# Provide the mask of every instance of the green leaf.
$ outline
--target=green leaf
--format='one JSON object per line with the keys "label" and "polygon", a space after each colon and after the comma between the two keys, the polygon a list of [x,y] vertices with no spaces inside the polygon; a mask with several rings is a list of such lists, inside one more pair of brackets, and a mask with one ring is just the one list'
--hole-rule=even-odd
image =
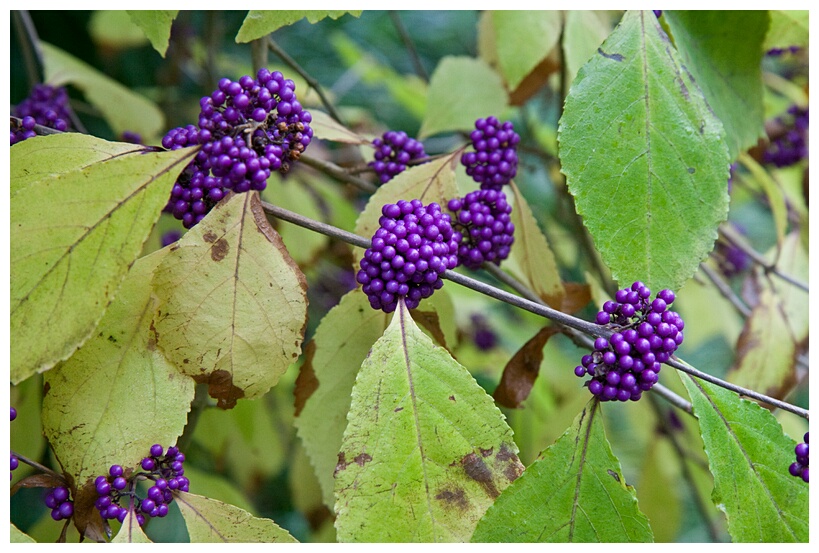
{"label": "green leaf", "polygon": [[764,52],[776,48],[787,48],[793,46],[807,48],[809,43],[809,10],[769,10],[770,20],[770,26],[766,35],[763,47]]}
{"label": "green leaf", "polygon": [[574,421],[571,427],[551,446],[501,495],[479,523],[472,538],[473,542],[649,542],[654,539],[647,519],[639,510],[634,490],[625,483],[619,461],[613,454],[605,434],[599,402],[593,398]]}
{"label": "green leaf", "polygon": [[738,160],[749,172],[751,181],[759,185],[767,198],[773,216],[775,229],[777,238],[777,243],[781,245],[788,227],[788,209],[783,188],[771,175],[771,174],[750,155],[744,152],[739,154]]}
{"label": "green leaf", "polygon": [[86,100],[100,111],[116,136],[121,136],[124,131],[134,132],[146,137],[158,136],[162,131],[165,124],[164,115],[156,104],[103,74],[91,66],[50,44],[41,41],[46,82],[53,86],[72,85],[83,92]]}
{"label": "green leaf", "polygon": [[[94,150],[71,160],[95,158],[101,141],[90,138],[52,136],[29,139],[34,143],[15,145],[12,158],[21,155],[12,173],[16,177],[25,173],[20,162],[35,157],[44,161],[39,178],[22,177],[24,184],[11,184],[12,191],[25,187],[25,193],[13,195],[10,200],[11,336],[11,381],[17,383],[37,372],[43,372],[72,354],[90,335],[114,296],[131,263],[135,260],[167,200],[170,188],[195,151],[191,149],[154,153],[128,153],[73,168],[62,164],[58,152],[71,147]],[[45,152],[33,153],[38,148],[48,148],[52,155],[47,161]]]}
{"label": "green leaf", "polygon": [[771,412],[750,401],[742,399],[735,393],[684,374],[682,379],[691,398],[695,414],[699,420],[704,445],[715,484],[712,496],[713,503],[726,514],[729,532],[734,542],[808,542],[809,497],[807,484],[789,474],[788,467],[794,460],[795,441],[783,434],[781,427]]}
{"label": "green leaf", "polygon": [[[509,90],[515,90],[518,86],[553,49],[559,40],[562,24],[562,12],[553,10],[495,10],[487,14],[491,21],[495,52],[492,57],[497,63]],[[494,113],[486,113],[484,117]]]}
{"label": "green leaf", "polygon": [[100,48],[116,50],[141,46],[147,42],[145,34],[129,17],[127,12],[120,10],[98,10],[92,12],[88,27],[89,35]]}
{"label": "green leaf", "polygon": [[[410,167],[379,187],[377,191],[373,194],[356,222],[355,233],[361,236],[372,237],[378,228],[383,206],[402,200],[418,199],[425,205],[436,202],[445,210],[447,202],[458,195],[455,172],[459,162],[460,150],[453,153],[442,156],[427,163]],[[357,263],[363,256],[365,251],[359,248],[354,253]]]}
{"label": "green leaf", "polygon": [[314,132],[314,137],[324,140],[350,144],[370,144],[370,140],[345,127],[333,119],[326,113],[322,111],[311,109],[310,112],[312,119],[310,125]]}
{"label": "green leaf", "polygon": [[37,543],[36,540],[31,537],[27,534],[18,529],[12,522],[10,525],[10,543]]}
{"label": "green leaf", "polygon": [[342,32],[338,32],[331,35],[330,42],[344,65],[349,68],[352,74],[359,76],[363,83],[381,88],[385,88],[396,102],[414,117],[420,120],[426,112],[427,98],[427,85],[419,76],[412,74],[404,75],[397,72],[388,65],[381,62]]}
{"label": "green leaf", "polygon": [[296,539],[270,519],[255,517],[243,509],[216,500],[190,493],[175,493],[175,500],[179,507],[188,529],[191,543],[297,543]]}
{"label": "green leaf", "polygon": [[560,156],[568,187],[602,257],[621,286],[640,279],[653,289],[678,289],[694,272],[713,246],[719,222],[725,219],[728,207],[727,181],[729,161],[721,124],[712,114],[695,81],[682,65],[653,13],[629,11],[595,55],[579,72],[569,92],[559,130]]}
{"label": "green leaf", "polygon": [[209,383],[209,394],[224,408],[233,407],[238,399],[259,397],[271,388],[300,353],[306,318],[306,282],[304,276],[283,245],[281,238],[269,224],[256,193],[236,194],[221,202],[200,222],[175,243],[154,273],[153,287],[161,302],[155,323],[158,345],[179,370],[201,383]]}
{"label": "green leaf", "polygon": [[129,510],[127,515],[121,526],[119,531],[115,537],[111,540],[111,543],[153,543],[143,531],[136,518],[136,510]]}
{"label": "green leaf", "polygon": [[184,429],[194,392],[193,380],[180,374],[157,348],[152,323],[157,303],[150,286],[151,274],[168,250],[160,250],[135,262],[122,284],[120,291],[98,326],[93,337],[67,361],[45,374],[43,409],[43,431],[66,474],[71,476],[79,487],[98,475],[106,474],[112,463],[135,468],[153,444],[173,445]]}
{"label": "green leaf", "polygon": [[765,136],[764,127],[763,89],[761,72],[762,46],[769,24],[768,12],[763,10],[698,10],[694,11],[664,11],[663,17],[671,30],[676,46],[686,67],[702,90],[709,105],[724,126],[731,159],[735,159],[739,152],[756,145],[759,138]]}
{"label": "green leaf", "polygon": [[563,43],[563,50],[565,58],[567,83],[571,83],[582,66],[592,58],[598,48],[612,31],[611,16],[609,12],[598,10],[568,10],[566,14]]}
{"label": "green leaf", "polygon": [[399,304],[391,323],[362,365],[353,388],[351,405],[335,472],[336,526],[339,541],[376,542],[443,542],[468,540],[478,520],[499,494],[524,470],[516,455],[517,448],[502,414],[468,371],[437,346],[415,325],[403,303]]}
{"label": "green leaf", "polygon": [[139,27],[150,41],[155,50],[164,58],[168,47],[172,24],[178,14],[178,10],[127,10],[127,13],[130,17],[131,21]]}
{"label": "green leaf", "polygon": [[10,195],[12,196],[32,183],[73,171],[87,168],[91,165],[128,154],[142,154],[145,150],[143,146],[103,140],[92,136],[75,133],[63,133],[54,135],[34,137],[19,143],[11,150],[10,161],[11,180],[10,185]]}
{"label": "green leaf", "polygon": [[306,359],[296,387],[296,429],[314,468],[321,487],[325,504],[332,508],[334,502],[333,491],[334,483],[333,474],[346,425],[352,390],[360,367],[372,346],[383,333],[388,324],[389,316],[383,312],[371,308],[365,294],[358,288],[344,295],[339,303],[322,318],[310,347],[306,348]]}
{"label": "green leaf", "polygon": [[500,76],[483,60],[462,56],[447,56],[442,58],[431,76],[427,98],[427,108],[418,135],[419,139],[445,131],[473,129],[476,119],[499,114],[507,105],[508,97]]}
{"label": "green leaf", "polygon": [[553,253],[546,238],[538,225],[530,207],[513,181],[510,185],[509,201],[513,206],[511,220],[515,227],[515,237],[509,258],[503,266],[524,282],[552,307],[560,309],[565,292]]}
{"label": "green leaf", "polygon": [[280,28],[297,22],[304,18],[313,24],[327,17],[335,20],[348,13],[355,17],[359,17],[363,10],[250,10],[245,18],[241,27],[235,39],[236,43],[246,43],[269,34]]}

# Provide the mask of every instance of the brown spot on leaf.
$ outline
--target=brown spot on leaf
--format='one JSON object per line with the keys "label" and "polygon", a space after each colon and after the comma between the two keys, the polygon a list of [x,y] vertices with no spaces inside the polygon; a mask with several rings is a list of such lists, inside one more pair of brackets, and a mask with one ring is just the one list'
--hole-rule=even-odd
{"label": "brown spot on leaf", "polygon": [[224,370],[217,370],[207,374],[198,375],[193,379],[198,383],[208,385],[208,392],[211,397],[217,400],[217,407],[224,409],[230,409],[235,407],[237,400],[241,398],[245,395],[243,390],[233,385],[231,374]]}
{"label": "brown spot on leaf", "polygon": [[405,408],[401,407],[398,407],[394,409],[394,412],[399,412],[403,410]]}
{"label": "brown spot on leaf", "polygon": [[460,510],[464,511],[469,507],[469,503],[462,488],[456,488],[455,490],[445,489],[436,495],[435,499],[442,501],[449,506],[455,506]]}
{"label": "brown spot on leaf", "polygon": [[203,240],[206,242],[211,243],[215,242],[218,237],[216,234],[211,231],[207,231],[203,236]]}
{"label": "brown spot on leaf", "polygon": [[615,479],[618,483],[620,482],[620,478],[616,471],[615,471],[611,469],[607,469],[607,473]]}
{"label": "brown spot on leaf", "polygon": [[213,261],[218,262],[225,258],[229,250],[229,244],[224,238],[220,238],[211,248],[211,257]]}
{"label": "brown spot on leaf", "polygon": [[341,471],[346,469],[349,463],[346,462],[346,457],[344,452],[339,452],[337,459],[337,464],[334,470],[334,477]]}
{"label": "brown spot on leaf", "polygon": [[501,405],[511,408],[518,408],[523,401],[528,397],[539,373],[539,369],[543,358],[543,348],[550,337],[558,333],[559,329],[553,326],[547,326],[542,329],[521,347],[509,361],[504,369],[500,382],[493,395],[494,399]]}
{"label": "brown spot on leaf", "polygon": [[494,484],[491,471],[482,458],[474,453],[468,453],[462,460],[462,465],[468,477],[480,483],[491,497],[495,498],[500,494]]}
{"label": "brown spot on leaf", "polygon": [[456,399],[454,395],[450,395],[448,399],[452,401],[456,401]]}
{"label": "brown spot on leaf", "polygon": [[361,453],[354,458],[354,462],[359,465],[363,467],[365,463],[370,461],[373,459],[372,458],[369,454],[365,453]]}
{"label": "brown spot on leaf", "polygon": [[489,456],[493,453],[494,448],[491,447],[487,449],[479,448],[481,455],[485,458]]}
{"label": "brown spot on leaf", "polygon": [[305,360],[301,367],[295,382],[294,393],[295,416],[299,416],[301,411],[308,400],[319,386],[319,382],[315,374],[312,363],[316,348],[314,341],[312,339],[305,347]]}

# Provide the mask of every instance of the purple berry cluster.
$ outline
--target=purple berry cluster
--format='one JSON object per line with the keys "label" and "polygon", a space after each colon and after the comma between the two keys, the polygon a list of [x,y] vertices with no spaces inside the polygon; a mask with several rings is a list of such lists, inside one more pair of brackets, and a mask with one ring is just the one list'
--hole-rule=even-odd
{"label": "purple berry cluster", "polygon": [[778,122],[788,128],[784,134],[773,140],[763,154],[763,161],[780,168],[791,166],[808,157],[808,140],[809,112],[808,108],[801,108],[794,104],[787,111],[787,115],[778,118]]}
{"label": "purple berry cluster", "polygon": [[69,499],[70,495],[69,489],[63,485],[50,490],[45,497],[44,502],[47,507],[51,509],[51,516],[53,520],[58,521],[70,518],[74,512],[74,507],[73,502]]}
{"label": "purple berry cluster", "polygon": [[581,378],[592,377],[585,382],[591,393],[602,401],[636,401],[657,382],[662,363],[666,362],[683,341],[684,323],[678,313],[666,309],[675,299],[674,293],[667,289],[661,290],[653,301],[649,301],[651,290],[638,280],[631,287],[617,291],[614,301],[607,301],[597,315],[596,322],[616,331],[608,338],[599,337],[595,340],[593,353],[582,356],[581,364],[575,368],[575,375]]}
{"label": "purple berry cluster", "polygon": [[471,269],[478,269],[483,262],[493,262],[499,265],[502,260],[507,258],[511,250],[511,246],[514,241],[514,226],[510,217],[512,208],[502,191],[493,189],[479,189],[468,194],[463,198],[454,198],[448,202],[448,209],[455,214],[454,226],[460,233],[462,238],[458,248],[458,258],[460,263]]}
{"label": "purple berry cluster", "polygon": [[792,54],[798,53],[802,49],[798,46],[792,46],[781,48],[772,48],[766,52],[766,56],[777,57],[781,56],[787,53]]}
{"label": "purple berry cluster", "polygon": [[373,168],[382,184],[387,182],[407,168],[407,164],[414,160],[426,157],[423,146],[421,142],[411,138],[403,131],[387,131],[379,138],[374,139],[372,143],[375,149],[374,160],[367,164]]}
{"label": "purple berry cluster", "polygon": [[383,205],[378,229],[372,237],[371,247],[366,250],[356,277],[357,282],[362,285],[373,309],[380,309],[388,313],[396,309],[399,299],[404,298],[407,308],[414,309],[422,299],[430,296],[443,285],[441,274],[457,265],[457,252],[460,235],[452,229],[449,214],[443,213],[439,205],[434,202],[424,206],[420,200],[409,201],[401,200],[394,204]]}
{"label": "purple berry cluster", "polygon": [[[154,444],[150,449],[150,454],[142,460],[140,465],[141,471],[126,478],[124,468],[119,465],[111,465],[108,476],[102,475],[95,478],[95,485],[98,496],[95,506],[103,518],[109,520],[114,519],[123,522],[133,504],[139,526],[143,525],[147,517],[165,517],[168,513],[169,505],[173,500],[173,491],[189,492],[189,480],[185,477],[183,465],[186,457],[175,447],[169,447],[166,452],[160,444]],[[140,498],[136,492],[137,480],[153,480],[153,485],[148,488],[146,497]],[[123,506],[121,502],[124,497],[127,503]]]}
{"label": "purple berry cluster", "polygon": [[809,484],[809,432],[804,433],[804,442],[798,444],[795,448],[796,461],[789,466],[789,471],[792,476],[799,477],[805,482]]}
{"label": "purple berry cluster", "polygon": [[238,193],[264,189],[273,170],[286,174],[312,140],[311,114],[302,108],[295,94],[295,84],[280,73],[261,68],[255,79],[246,75],[235,81],[225,78],[221,79],[212,95],[201,98],[198,126],[190,125],[173,129],[165,135],[161,144],[168,149],[176,149],[188,146],[201,145],[201,150],[180,176],[174,186],[166,208],[189,229],[196,224],[231,190]]}
{"label": "purple berry cluster", "polygon": [[474,151],[464,152],[461,156],[461,164],[465,166],[468,174],[485,189],[494,189],[499,190],[503,185],[508,184],[516,174],[518,163],[516,149],[521,137],[514,131],[513,125],[509,120],[501,124],[495,116],[484,118],[479,118],[475,123],[475,129],[471,132],[470,137]]}
{"label": "purple berry cluster", "polygon": [[495,347],[497,340],[497,335],[491,327],[486,317],[480,313],[473,313],[470,317],[470,328],[473,340],[477,348],[482,351],[488,351]]}
{"label": "purple berry cluster", "polygon": [[71,115],[69,108],[69,97],[64,87],[54,87],[44,84],[36,84],[32,90],[29,96],[17,105],[11,114],[22,119],[22,126],[17,129],[12,128],[10,135],[10,141],[12,145],[37,135],[34,129],[35,124],[55,129],[61,131],[65,131],[70,127]]}

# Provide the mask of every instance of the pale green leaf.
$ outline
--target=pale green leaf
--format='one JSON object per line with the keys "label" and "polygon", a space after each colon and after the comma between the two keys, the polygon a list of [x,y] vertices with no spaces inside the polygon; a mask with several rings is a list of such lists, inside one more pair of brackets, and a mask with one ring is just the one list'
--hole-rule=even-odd
{"label": "pale green leaf", "polygon": [[10,195],[12,196],[33,182],[67,173],[130,153],[137,154],[145,151],[143,146],[125,143],[111,142],[88,135],[76,133],[63,133],[53,135],[33,137],[17,144],[11,149],[10,162]]}
{"label": "pale green leaf", "polygon": [[598,10],[568,10],[566,14],[565,26],[563,33],[563,50],[565,58],[566,70],[565,78],[568,84],[572,82],[580,68],[589,61],[612,30],[611,16],[609,12]]}
{"label": "pale green leaf", "polygon": [[[662,439],[655,433],[655,429],[651,428],[653,435],[648,444],[648,449],[639,472],[639,479],[636,485],[636,493],[641,511],[646,515],[650,522],[655,541],[659,543],[668,543],[676,541],[682,518],[683,504],[681,495],[684,489],[680,485],[684,478],[678,468],[680,457],[668,440]],[[645,419],[637,423],[645,423]]]}
{"label": "pale green leaf", "polygon": [[357,43],[341,32],[337,32],[330,36],[330,42],[344,65],[354,74],[358,76],[364,84],[385,88],[396,102],[414,117],[420,120],[426,112],[427,98],[427,85],[419,76],[412,74],[403,75],[397,72],[368,52],[360,47]]}
{"label": "pale green leaf", "polygon": [[350,144],[370,144],[370,140],[345,127],[333,119],[326,113],[322,111],[311,109],[310,112],[312,119],[310,125],[314,132],[314,137],[319,139]]}
{"label": "pale green leaf", "polygon": [[127,515],[121,526],[119,531],[110,543],[153,543],[143,531],[136,518],[136,511],[130,509]]}
{"label": "pale green leaf", "polygon": [[498,116],[507,105],[508,97],[500,77],[484,60],[461,56],[447,56],[442,58],[431,76],[427,98],[427,108],[418,135],[420,139],[445,131],[474,129],[475,120],[493,115]]}
{"label": "pale green leaf", "polygon": [[[342,436],[346,426],[351,394],[358,370],[372,346],[383,333],[389,321],[389,315],[379,310],[372,309],[366,296],[359,288],[344,295],[339,303],[322,318],[307,352],[305,363],[296,388],[297,416],[294,423],[320,483],[325,504],[332,508],[334,502],[333,491],[334,482],[333,475],[342,441]],[[314,382],[317,388],[305,387],[305,382]]]}
{"label": "pale green leaf", "polygon": [[160,250],[135,262],[122,284],[120,291],[100,322],[93,337],[69,359],[46,373],[42,414],[43,430],[63,470],[80,486],[107,472],[112,463],[135,468],[153,444],[173,445],[184,429],[194,392],[194,382],[177,371],[157,348],[152,322],[158,301],[152,295],[150,283],[152,273],[168,250]]}
{"label": "pale green leaf", "polygon": [[[402,199],[408,201],[418,199],[425,205],[437,202],[445,212],[447,202],[458,195],[455,173],[458,163],[460,152],[456,151],[423,164],[410,167],[379,187],[377,191],[373,194],[356,222],[355,233],[370,238],[379,227],[379,219],[382,214],[382,207],[387,204],[393,204]],[[364,250],[358,249],[353,253],[358,263],[363,256]]]}
{"label": "pale green leaf", "polygon": [[91,37],[99,47],[109,49],[118,49],[136,47],[147,43],[147,38],[140,28],[133,22],[126,11],[118,10],[97,10],[91,13],[88,30]]}
{"label": "pale green leaf", "polygon": [[191,543],[296,543],[295,538],[270,519],[255,517],[243,509],[216,500],[190,493],[176,493],[175,498],[186,524]]}
{"label": "pale green leaf", "polygon": [[336,524],[338,539],[344,542],[460,542],[468,540],[481,516],[499,495],[522,471],[511,431],[497,407],[468,371],[437,346],[415,325],[401,301],[391,322],[362,365],[354,385],[348,420],[335,470]]}
{"label": "pale green leaf", "polygon": [[140,28],[151,43],[154,49],[164,58],[168,47],[172,24],[178,14],[178,10],[128,10],[127,13],[130,17],[131,21]]}
{"label": "pale green leaf", "polygon": [[[267,186],[262,193],[262,197],[279,207],[293,211],[313,220],[329,223],[326,219],[327,215],[320,204],[320,197],[304,183],[294,178],[284,179],[272,175],[267,182]],[[279,224],[278,230],[283,242],[294,261],[300,266],[304,266],[314,262],[329,243],[329,238],[323,234],[289,223]]]}
{"label": "pale green leaf", "polygon": [[510,270],[551,306],[559,309],[565,293],[554,256],[547,240],[537,223],[530,207],[516,185],[512,181],[509,192],[509,201],[513,206],[511,220],[515,227],[514,240],[508,260],[503,263],[503,267]]}
{"label": "pale green leaf", "polygon": [[768,12],[764,10],[713,10],[675,11],[663,12],[663,17],[673,34],[675,45],[683,61],[705,96],[710,107],[724,126],[731,159],[735,159],[739,152],[756,145],[759,138],[765,136],[761,62],[763,53],[762,46],[769,24]]}
{"label": "pale green leaf", "polygon": [[542,60],[546,58],[559,41],[562,24],[562,12],[555,10],[496,10],[491,13],[497,53],[497,60],[502,74],[509,90],[514,90]]}
{"label": "pale green leaf", "polygon": [[[10,201],[11,335],[11,381],[17,383],[34,373],[44,371],[68,356],[88,338],[114,296],[130,265],[136,258],[166,202],[172,185],[195,151],[189,148],[166,152],[128,153],[97,161],[99,141],[91,138],[82,146],[83,139],[53,136],[33,139],[30,147],[15,145],[14,157],[21,153],[23,160],[36,149],[56,145],[50,161],[45,161],[37,179],[25,179],[25,193],[13,195]],[[71,170],[54,154],[62,148],[91,148],[87,156],[76,155],[74,162],[83,157],[91,163]],[[19,190],[21,186],[12,184],[10,188]],[[44,153],[31,155],[43,159]],[[15,175],[24,175],[21,168]]]}
{"label": "pale green leaf", "polygon": [[619,461],[613,454],[605,435],[599,401],[592,399],[574,421],[571,427],[530,466],[495,502],[480,522],[472,538],[472,542],[653,542],[653,536],[646,517],[639,510],[634,490],[625,483]]}
{"label": "pale green leaf", "polygon": [[774,48],[788,48],[792,46],[807,48],[809,43],[809,10],[769,10],[770,20],[770,26],[765,37],[763,48],[766,52]]}
{"label": "pale green leaf", "polygon": [[[190,481],[190,492],[229,504],[252,513],[254,508],[252,504],[240,488],[240,484],[224,475],[210,470],[204,470],[185,464],[185,475]],[[235,474],[236,469],[242,470],[247,474],[244,479],[249,483],[248,490],[259,483],[258,478],[263,477],[262,473],[255,472],[254,459],[248,459],[248,463],[244,465],[234,465],[230,468],[225,467],[226,471],[231,471],[230,475]],[[245,401],[238,405],[246,404],[261,403],[256,401]],[[221,460],[219,456],[215,456],[217,463]],[[223,411],[219,410],[209,409],[206,411]],[[229,453],[225,449],[220,454]],[[234,426],[233,432],[239,432]]]}
{"label": "pale green leaf", "polygon": [[695,415],[699,418],[701,432],[714,483],[712,498],[715,505],[726,514],[729,532],[733,542],[808,542],[808,485],[789,474],[788,467],[795,460],[794,453],[795,441],[783,434],[781,427],[771,412],[750,401],[741,398],[735,393],[684,374],[682,379],[691,398]]}
{"label": "pale green leaf", "polygon": [[157,136],[164,130],[165,120],[162,112],[157,105],[107,76],[91,66],[49,43],[41,42],[46,82],[53,86],[72,85],[83,92],[86,100],[99,110],[112,129],[115,135],[120,136],[126,131],[137,133],[145,137]]}
{"label": "pale green leaf", "polygon": [[692,76],[685,70],[652,12],[629,11],[592,59],[579,72],[569,92],[559,130],[560,158],[577,210],[594,239],[595,245],[616,281],[623,285],[640,279],[653,289],[677,289],[692,276],[713,245],[718,224],[727,216],[728,202],[727,186],[729,161],[721,123],[715,118]]}
{"label": "pale green leaf", "polygon": [[38,543],[32,537],[18,529],[12,522],[10,525],[10,543]]}
{"label": "pale green leaf", "polygon": [[256,193],[234,194],[219,204],[200,222],[175,243],[154,273],[153,284],[156,295],[160,298],[159,313],[155,321],[158,345],[179,370],[200,382],[209,384],[209,393],[225,408],[233,407],[238,399],[260,397],[276,384],[289,365],[300,355],[306,317],[306,282],[304,276],[283,245],[281,238],[269,224]]}
{"label": "pale green leaf", "polygon": [[241,27],[235,39],[236,43],[245,43],[260,38],[273,32],[280,28],[297,22],[304,18],[313,24],[327,17],[335,20],[347,14],[358,18],[363,10],[250,10],[245,18]]}

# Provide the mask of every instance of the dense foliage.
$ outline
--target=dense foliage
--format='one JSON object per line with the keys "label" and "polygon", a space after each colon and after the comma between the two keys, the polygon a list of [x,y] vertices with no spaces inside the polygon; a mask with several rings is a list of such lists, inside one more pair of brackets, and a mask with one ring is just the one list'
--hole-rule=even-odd
{"label": "dense foliage", "polygon": [[808,13],[771,11],[178,12],[174,11],[12,12],[10,152],[10,267],[11,541],[15,542],[707,542],[808,542]]}

